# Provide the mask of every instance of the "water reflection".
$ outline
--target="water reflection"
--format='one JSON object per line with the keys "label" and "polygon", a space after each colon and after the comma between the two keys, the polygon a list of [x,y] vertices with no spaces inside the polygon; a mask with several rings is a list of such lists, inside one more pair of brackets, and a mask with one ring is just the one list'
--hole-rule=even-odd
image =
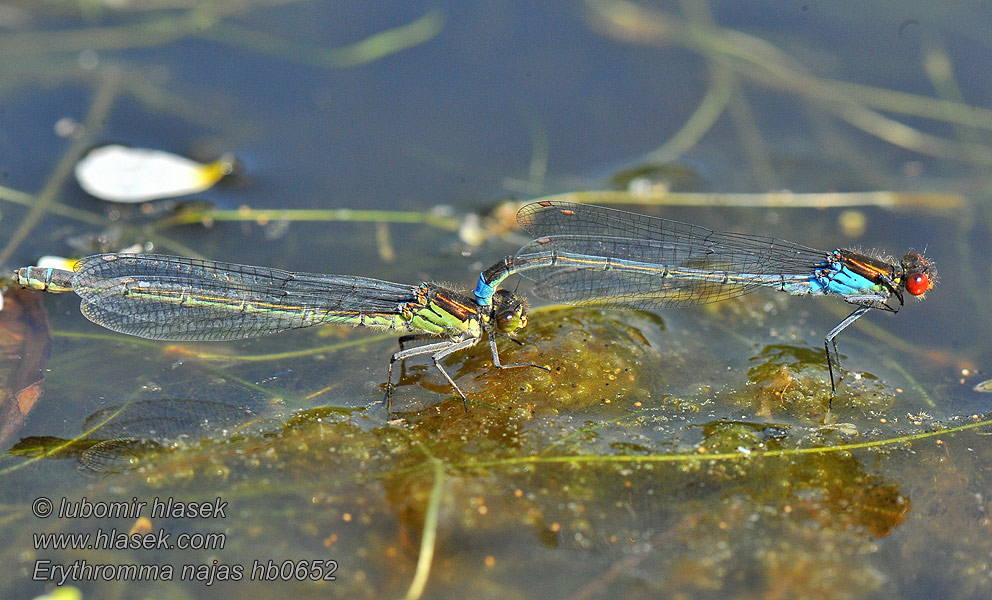
{"label": "water reflection", "polygon": [[71,440],[48,436],[35,436],[23,438],[7,451],[12,455],[53,459],[74,459],[79,472],[94,475],[118,473],[135,468],[158,453],[187,446],[192,443],[210,437],[224,437],[256,419],[256,415],[247,407],[212,401],[168,398],[142,401],[106,407],[86,417],[80,426],[85,435]]}
{"label": "water reflection", "polygon": [[[497,372],[488,368],[486,352],[462,354],[447,364],[473,401],[467,414],[456,400],[387,415],[379,406],[349,411],[321,406],[263,423],[250,405],[174,398],[142,401],[105,408],[88,417],[81,426],[94,432],[79,440],[19,445],[18,453],[59,448],[51,457],[74,458],[84,472],[105,474],[85,492],[90,498],[148,498],[173,493],[191,501],[212,500],[220,489],[239,518],[219,523],[227,534],[224,563],[251,564],[260,542],[300,559],[329,555],[363,573],[342,585],[343,596],[397,595],[415,573],[426,540],[433,541],[432,585],[440,596],[471,588],[480,568],[490,568],[485,585],[504,592],[540,586],[546,572],[597,573],[561,584],[561,596],[588,597],[607,589],[615,595],[648,597],[666,593],[732,598],[740,586],[785,594],[804,589],[807,596],[862,595],[885,582],[866,555],[911,516],[911,488],[900,479],[898,453],[836,451],[838,445],[895,435],[899,430],[857,420],[854,430],[825,428],[799,405],[776,404],[773,419],[743,407],[769,391],[783,369],[803,384],[807,362],[817,365],[809,377],[826,389],[818,351],[779,344],[759,350],[743,392],[713,392],[738,385],[743,373],[716,369],[699,334],[687,336],[654,315],[569,308],[540,310],[523,345],[506,347],[513,360],[547,360],[553,373]],[[420,383],[427,398],[450,392],[433,369],[408,369],[403,384]]]}

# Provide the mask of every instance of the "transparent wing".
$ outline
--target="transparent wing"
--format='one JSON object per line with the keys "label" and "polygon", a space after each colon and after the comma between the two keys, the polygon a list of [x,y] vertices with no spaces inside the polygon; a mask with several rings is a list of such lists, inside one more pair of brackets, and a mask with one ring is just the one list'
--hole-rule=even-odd
{"label": "transparent wing", "polygon": [[297,273],[261,267],[161,255],[105,254],[86,257],[76,264],[71,287],[82,299],[81,310],[87,318],[111,330],[146,338],[177,341],[242,339],[330,322],[353,322],[368,314],[398,314],[403,303],[416,300],[418,287],[359,277]]}
{"label": "transparent wing", "polygon": [[[678,307],[712,302],[738,296],[787,278],[791,282],[809,277],[816,269],[824,266],[829,253],[770,237],[715,231],[695,225],[602,207],[554,201],[543,201],[524,206],[516,215],[521,226],[537,238],[522,247],[513,261],[515,265],[538,264],[542,266],[520,270],[524,276],[536,282],[536,293],[553,300],[576,304],[592,304],[609,307],[638,308]],[[554,253],[554,260],[542,259],[550,253]]]}

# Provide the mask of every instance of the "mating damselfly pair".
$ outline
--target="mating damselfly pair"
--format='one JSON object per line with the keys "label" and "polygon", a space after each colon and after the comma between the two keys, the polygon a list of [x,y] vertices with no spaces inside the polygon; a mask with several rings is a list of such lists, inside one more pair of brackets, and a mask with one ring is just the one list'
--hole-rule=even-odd
{"label": "mating damselfly pair", "polygon": [[[103,254],[81,258],[71,271],[25,267],[14,272],[15,282],[25,287],[52,292],[74,292],[81,297],[81,312],[92,321],[114,331],[151,339],[179,341],[243,339],[326,323],[345,323],[408,332],[399,339],[401,349],[390,357],[385,396],[390,407],[393,363],[426,354],[468,407],[466,396],[440,363],[445,357],[471,347],[487,336],[496,368],[531,367],[550,370],[534,363],[501,364],[495,335],[512,335],[528,324],[524,304],[515,294],[497,287],[509,276],[518,273],[534,281],[537,294],[556,301],[621,309],[651,309],[697,305],[736,297],[764,287],[796,295],[834,295],[857,308],[828,333],[824,342],[832,393],[836,392],[837,335],[872,309],[896,313],[904,302],[904,293],[921,298],[933,286],[937,276],[933,265],[918,253],[906,253],[899,262],[846,249],[822,251],[774,238],[714,231],[695,225],[608,208],[558,201],[539,201],[524,206],[517,215],[518,223],[536,239],[482,272],[472,296],[431,283],[399,284],[364,277],[292,272],[277,269],[163,255]],[[406,349],[404,343],[431,338],[442,340]]]}

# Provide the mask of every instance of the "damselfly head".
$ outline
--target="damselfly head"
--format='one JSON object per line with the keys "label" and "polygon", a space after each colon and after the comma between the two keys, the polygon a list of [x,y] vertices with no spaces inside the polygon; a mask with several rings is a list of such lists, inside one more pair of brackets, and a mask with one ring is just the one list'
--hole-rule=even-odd
{"label": "damselfly head", "polygon": [[521,299],[511,292],[502,289],[496,291],[492,299],[493,304],[492,313],[493,325],[499,332],[508,333],[526,327],[527,321],[525,305]]}
{"label": "damselfly head", "polygon": [[932,263],[928,262],[923,256],[917,253],[908,253],[901,259],[901,265],[903,273],[902,279],[902,283],[908,293],[914,296],[922,296],[933,287],[936,280],[936,270]]}

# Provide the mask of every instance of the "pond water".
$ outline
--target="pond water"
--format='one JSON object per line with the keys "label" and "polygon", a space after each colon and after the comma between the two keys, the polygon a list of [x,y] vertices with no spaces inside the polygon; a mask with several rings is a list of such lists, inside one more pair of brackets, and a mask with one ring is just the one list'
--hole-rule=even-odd
{"label": "pond water", "polygon": [[[397,333],[337,324],[233,342],[157,342],[109,332],[83,318],[75,294],[5,293],[3,328],[0,485],[0,597],[25,599],[56,592],[84,598],[227,598],[238,594],[357,598],[988,598],[992,593],[991,397],[989,368],[990,138],[990,5],[961,2],[936,14],[929,2],[730,2],[399,2],[166,2],[6,3],[0,12],[0,264],[14,269],[46,255],[75,256],[128,249],[416,284],[435,281],[468,293],[481,271],[529,241],[511,216],[522,203],[543,197],[589,202],[730,231],[779,237],[824,250],[852,248],[887,257],[922,251],[940,273],[933,290],[893,314],[873,311],[838,337],[843,376],[832,401],[822,339],[852,308],[833,298],[797,298],[767,290],[684,310],[624,311],[549,303],[516,276],[503,284],[529,301],[526,328],[496,341],[503,361],[548,367],[495,370],[487,342],[445,358],[441,365],[466,395],[469,411],[427,356],[393,366],[391,411],[383,403],[389,359]],[[207,162],[233,152],[241,170],[204,193],[140,206],[105,203],[84,193],[71,169],[89,147],[112,142],[163,150]]]}

